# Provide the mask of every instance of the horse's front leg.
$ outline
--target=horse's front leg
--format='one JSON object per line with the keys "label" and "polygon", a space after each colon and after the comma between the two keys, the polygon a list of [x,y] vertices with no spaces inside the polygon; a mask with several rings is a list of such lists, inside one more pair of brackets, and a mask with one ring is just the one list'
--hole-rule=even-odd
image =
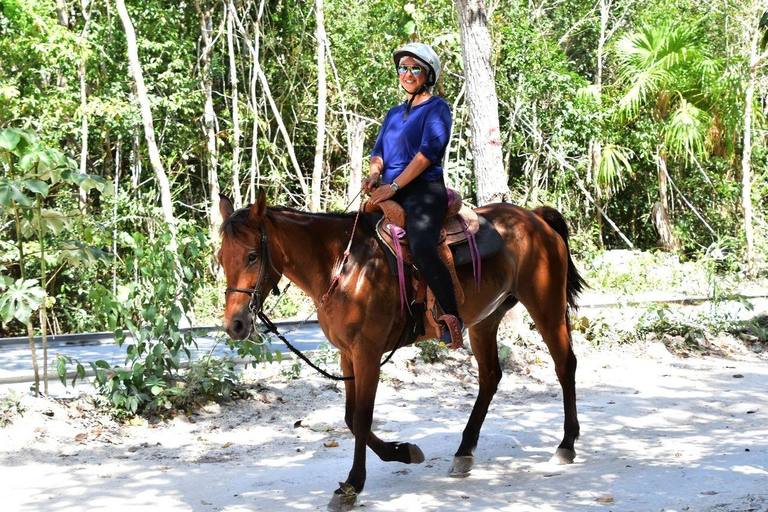
{"label": "horse's front leg", "polygon": [[[416,464],[424,462],[425,458],[423,453],[417,445],[411,443],[393,442],[386,442],[377,437],[373,431],[369,431],[366,443],[381,460],[387,462],[399,462],[409,464]],[[354,433],[354,420],[356,395],[354,381],[345,381],[346,397],[346,404],[345,421],[349,429]],[[351,360],[342,354],[341,359],[341,364],[344,375],[354,375],[353,366]]]}
{"label": "horse's front leg", "polygon": [[354,381],[346,381],[347,401],[347,409],[346,420],[351,429],[355,439],[355,444],[353,464],[345,484],[336,490],[328,506],[328,510],[334,512],[350,510],[356,502],[357,494],[363,490],[366,478],[366,448],[370,438],[375,398],[380,372],[378,360],[373,354],[362,358],[360,354],[354,354],[352,360],[347,356],[342,355],[342,369],[345,376],[354,375]]}

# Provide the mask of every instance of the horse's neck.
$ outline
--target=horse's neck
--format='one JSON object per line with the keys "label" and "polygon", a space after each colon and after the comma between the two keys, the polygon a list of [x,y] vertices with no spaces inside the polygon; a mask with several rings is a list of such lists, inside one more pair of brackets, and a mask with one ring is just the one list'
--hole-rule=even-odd
{"label": "horse's neck", "polygon": [[289,211],[274,211],[271,216],[275,225],[273,229],[279,234],[278,238],[284,258],[283,267],[283,275],[293,282],[313,299],[318,300],[326,293],[331,283],[332,277],[341,261],[350,233],[351,220],[340,217],[328,217]]}

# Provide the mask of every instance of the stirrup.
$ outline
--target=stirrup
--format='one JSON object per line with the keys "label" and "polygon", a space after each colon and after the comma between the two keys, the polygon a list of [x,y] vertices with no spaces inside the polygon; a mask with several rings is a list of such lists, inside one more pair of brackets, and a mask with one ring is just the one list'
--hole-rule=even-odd
{"label": "stirrup", "polygon": [[463,321],[453,315],[445,314],[436,319],[446,325],[441,336],[440,340],[447,345],[450,341],[450,349],[455,350],[463,346]]}

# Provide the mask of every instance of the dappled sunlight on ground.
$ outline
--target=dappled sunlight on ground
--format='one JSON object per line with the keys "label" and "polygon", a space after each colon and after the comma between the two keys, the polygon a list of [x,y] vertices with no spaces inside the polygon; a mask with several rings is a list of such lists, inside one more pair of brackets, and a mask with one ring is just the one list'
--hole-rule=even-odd
{"label": "dappled sunlight on ground", "polygon": [[[547,462],[562,438],[562,404],[559,387],[550,362],[536,363],[529,373],[506,373],[484,424],[471,476],[459,480],[446,475],[478,391],[472,379],[476,371],[466,353],[454,353],[445,364],[428,365],[417,360],[414,349],[404,349],[386,369],[377,396],[374,429],[383,440],[416,442],[427,458],[420,466],[382,462],[369,450],[367,484],[357,503],[360,511],[562,511],[595,509],[628,511],[669,510],[764,510],[768,505],[764,483],[768,473],[767,368],[760,358],[655,358],[616,351],[590,351],[580,355],[577,387],[582,436],[576,445],[575,464],[560,467]],[[0,481],[14,484],[0,487],[4,511],[62,510],[265,511],[323,510],[338,482],[344,480],[351,466],[354,441],[344,425],[344,389],[307,372],[294,382],[266,375],[251,399],[220,406],[213,404],[193,414],[156,424],[120,425],[63,403],[26,398],[27,414],[0,432]]]}

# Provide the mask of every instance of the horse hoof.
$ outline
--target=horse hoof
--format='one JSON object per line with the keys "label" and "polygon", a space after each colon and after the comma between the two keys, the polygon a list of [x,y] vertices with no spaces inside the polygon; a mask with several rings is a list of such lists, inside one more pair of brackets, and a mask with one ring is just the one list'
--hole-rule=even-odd
{"label": "horse hoof", "polygon": [[470,456],[455,456],[451,467],[449,470],[449,476],[452,477],[461,478],[469,476],[474,463],[474,458],[471,454]]}
{"label": "horse hoof", "polygon": [[338,494],[334,493],[327,507],[328,512],[346,512],[350,511],[354,508],[358,494],[354,493]]}
{"label": "horse hoof", "polygon": [[555,453],[550,460],[550,464],[551,463],[559,465],[563,465],[572,464],[576,456],[575,450],[571,449],[562,448],[558,448]]}
{"label": "horse hoof", "polygon": [[425,456],[422,451],[417,445],[413,444],[409,444],[410,460],[410,464],[419,464],[425,462]]}

